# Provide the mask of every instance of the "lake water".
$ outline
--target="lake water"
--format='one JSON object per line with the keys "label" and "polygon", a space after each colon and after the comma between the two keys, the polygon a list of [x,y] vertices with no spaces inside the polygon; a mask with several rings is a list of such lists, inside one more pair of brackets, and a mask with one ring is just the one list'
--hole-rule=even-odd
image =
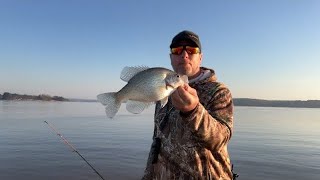
{"label": "lake water", "polygon": [[[153,130],[153,106],[139,115],[132,115],[124,110],[124,104],[114,119],[108,119],[105,115],[103,106],[98,103],[64,102],[7,101],[0,101],[0,180],[14,180],[18,179],[31,180],[48,180],[65,179],[72,180],[101,179],[89,166],[56,135],[44,121],[47,121],[67,139],[105,179],[141,179],[150,147]],[[295,180],[320,180],[320,109],[292,108],[240,107],[235,107],[235,118],[234,133],[228,148],[236,172],[240,175],[239,180],[282,180],[286,179]]]}

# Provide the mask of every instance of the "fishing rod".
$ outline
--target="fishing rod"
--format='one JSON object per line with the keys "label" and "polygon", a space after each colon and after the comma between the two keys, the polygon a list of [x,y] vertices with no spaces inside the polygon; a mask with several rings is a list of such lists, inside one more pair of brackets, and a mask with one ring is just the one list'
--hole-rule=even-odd
{"label": "fishing rod", "polygon": [[46,121],[44,121],[59,137],[63,140],[65,144],[66,144],[75,152],[91,167],[98,176],[99,174],[99,177],[103,180],[105,180],[102,176],[88,161],[73,147],[62,135],[63,134],[61,134],[50,124]]}

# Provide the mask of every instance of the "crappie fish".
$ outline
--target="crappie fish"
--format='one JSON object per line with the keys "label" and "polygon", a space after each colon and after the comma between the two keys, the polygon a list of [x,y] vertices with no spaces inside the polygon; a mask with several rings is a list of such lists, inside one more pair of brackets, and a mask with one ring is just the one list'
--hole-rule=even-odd
{"label": "crappie fish", "polygon": [[105,107],[106,113],[109,118],[113,118],[118,111],[122,103],[126,102],[126,109],[130,112],[135,114],[139,114],[147,107],[153,103],[157,101],[161,101],[161,106],[164,107],[168,100],[168,96],[174,92],[178,87],[188,82],[188,77],[185,75],[180,75],[173,71],[165,68],[157,67],[153,68],[143,67],[126,67],[122,70],[120,78],[128,83],[121,89],[117,92],[112,92],[100,94],[97,97],[98,102],[102,103]]}

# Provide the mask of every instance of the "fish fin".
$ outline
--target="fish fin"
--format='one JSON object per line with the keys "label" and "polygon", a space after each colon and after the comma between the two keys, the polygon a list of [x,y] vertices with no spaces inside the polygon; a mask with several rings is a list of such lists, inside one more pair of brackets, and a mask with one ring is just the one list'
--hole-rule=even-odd
{"label": "fish fin", "polygon": [[130,112],[134,114],[140,114],[145,108],[149,107],[152,103],[148,102],[149,103],[137,101],[128,100],[126,104],[126,109]]}
{"label": "fish fin", "polygon": [[168,97],[163,98],[161,101],[160,99],[161,108],[162,108],[166,105],[168,101]]}
{"label": "fish fin", "polygon": [[126,68],[125,66],[121,72],[120,79],[126,82],[127,82],[134,76],[138,73],[147,69],[148,69],[150,68],[146,66],[142,66],[130,67],[126,66]]}
{"label": "fish fin", "polygon": [[102,103],[105,107],[105,111],[107,115],[109,118],[113,118],[118,111],[121,105],[121,101],[119,101],[116,97],[116,92],[109,92],[111,93],[107,93],[99,94],[97,97],[98,102]]}

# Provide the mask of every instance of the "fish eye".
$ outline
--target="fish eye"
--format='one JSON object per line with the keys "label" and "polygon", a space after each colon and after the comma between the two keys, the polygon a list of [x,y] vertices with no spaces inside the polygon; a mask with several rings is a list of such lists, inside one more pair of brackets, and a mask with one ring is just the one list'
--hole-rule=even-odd
{"label": "fish eye", "polygon": [[175,76],[178,78],[181,76],[177,75]]}

